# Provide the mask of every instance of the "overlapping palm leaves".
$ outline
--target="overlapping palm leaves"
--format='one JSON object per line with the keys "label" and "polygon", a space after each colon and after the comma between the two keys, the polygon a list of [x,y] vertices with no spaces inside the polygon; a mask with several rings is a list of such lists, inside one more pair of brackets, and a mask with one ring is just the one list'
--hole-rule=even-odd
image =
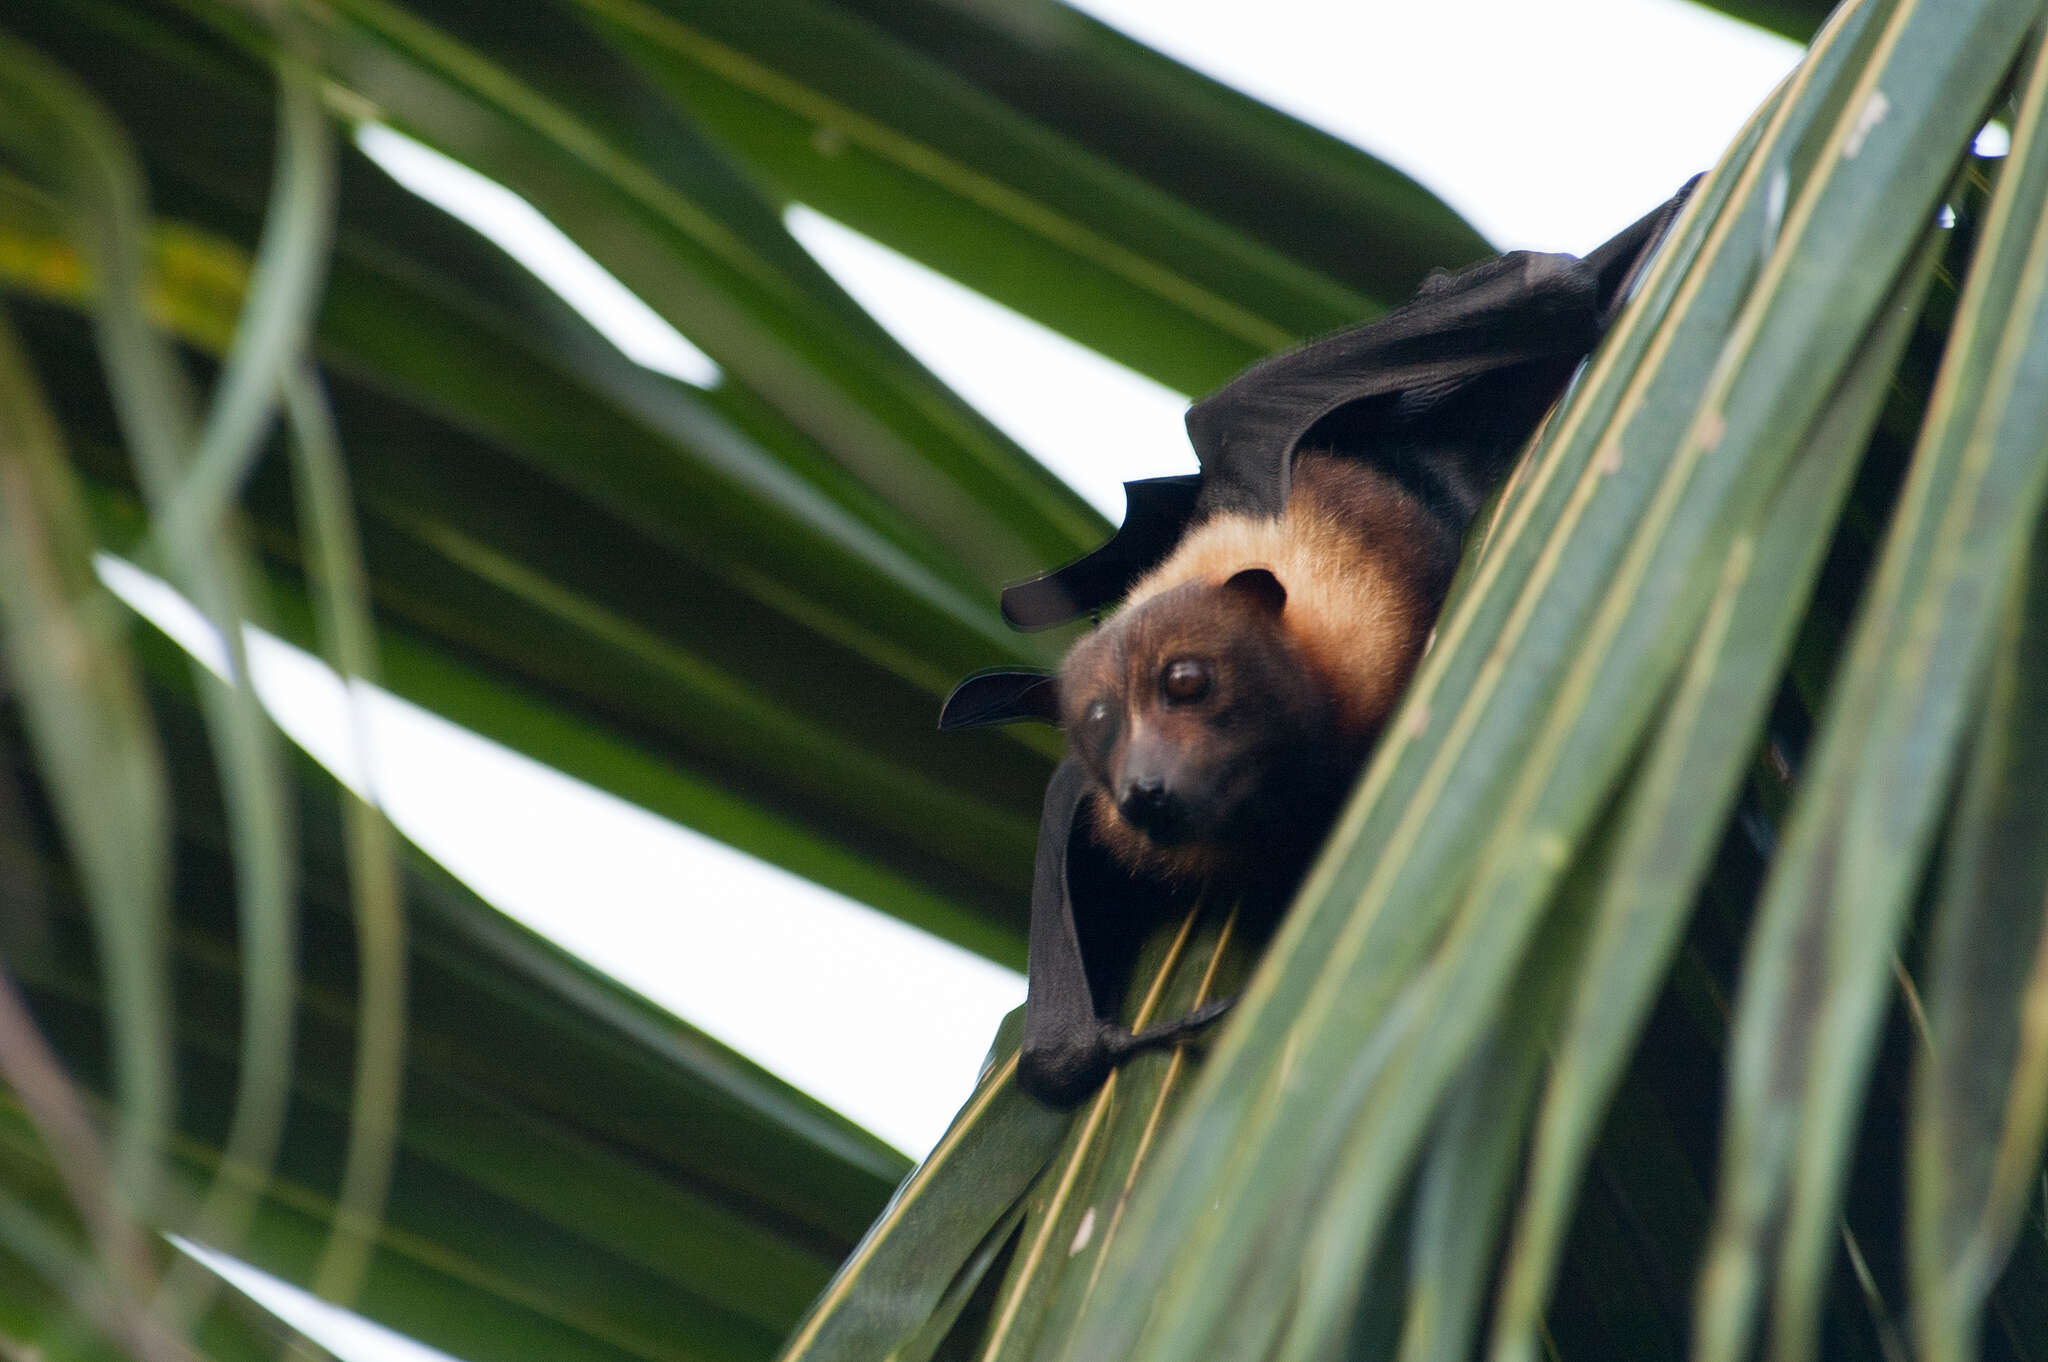
{"label": "overlapping palm leaves", "polygon": [[[92,576],[96,548],[136,557],[220,621],[250,618],[477,730],[906,919],[1016,962],[1035,799],[1053,746],[1030,734],[938,739],[929,716],[958,673],[1048,651],[1000,628],[992,588],[1097,540],[1094,515],[895,347],[782,231],[780,204],[807,201],[1188,392],[1293,338],[1364,317],[1480,243],[1412,182],[1051,4],[781,0],[767,12],[682,0],[296,5],[22,0],[4,18],[0,264],[15,341],[0,350],[9,796],[0,806],[8,975],[27,1007],[0,1006],[6,1120],[0,1334],[56,1352],[258,1351],[274,1330],[182,1269],[157,1310],[165,1226],[222,1244],[466,1357],[768,1357],[903,1171],[879,1142],[503,921],[391,838],[375,811],[284,751],[252,699],[126,621]],[[2048,1069],[2041,1032],[2039,432],[2036,4],[1850,4],[1716,172],[1501,507],[1406,711],[1214,1057],[1146,1056],[1068,1123],[1016,1096],[999,1051],[983,1089],[788,1343],[800,1357],[1531,1356],[1837,1353],[2048,1356],[2038,1171]],[[725,379],[704,390],[639,371],[491,247],[384,182],[334,131],[365,118],[396,126],[524,194],[711,355]],[[1146,946],[1129,1006],[1169,1010],[1241,986],[1251,954],[1228,904],[1211,903]],[[1965,156],[1979,122],[2007,113],[2017,133],[2005,167]]]}

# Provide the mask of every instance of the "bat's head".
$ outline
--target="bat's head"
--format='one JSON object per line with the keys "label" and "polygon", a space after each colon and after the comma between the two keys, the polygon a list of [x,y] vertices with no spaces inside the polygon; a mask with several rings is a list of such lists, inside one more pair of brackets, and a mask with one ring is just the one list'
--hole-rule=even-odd
{"label": "bat's head", "polygon": [[1305,810],[1329,807],[1326,773],[1343,770],[1332,700],[1287,627],[1287,589],[1270,569],[1251,566],[1220,582],[1189,582],[1124,609],[1074,646],[1060,673],[1059,697],[1069,744],[1092,778],[1096,828],[1111,849],[1136,866],[1176,874],[1205,872],[1275,840],[1297,842]]}

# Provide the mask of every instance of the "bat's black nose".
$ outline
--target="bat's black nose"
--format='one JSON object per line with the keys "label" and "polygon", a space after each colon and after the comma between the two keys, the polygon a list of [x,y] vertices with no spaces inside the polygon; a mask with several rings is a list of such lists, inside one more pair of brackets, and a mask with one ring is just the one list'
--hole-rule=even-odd
{"label": "bat's black nose", "polygon": [[1132,826],[1151,836],[1158,837],[1170,834],[1179,820],[1179,807],[1166,788],[1163,780],[1157,777],[1140,777],[1127,781],[1118,797],[1118,811]]}

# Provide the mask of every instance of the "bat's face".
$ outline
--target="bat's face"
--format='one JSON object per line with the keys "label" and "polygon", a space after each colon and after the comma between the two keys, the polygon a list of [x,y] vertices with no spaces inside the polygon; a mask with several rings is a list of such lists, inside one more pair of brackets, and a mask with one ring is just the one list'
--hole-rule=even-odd
{"label": "bat's face", "polygon": [[1284,824],[1301,805],[1302,785],[1319,767],[1318,749],[1329,747],[1333,728],[1330,698],[1308,668],[1285,625],[1286,590],[1269,571],[1255,567],[1219,585],[1190,582],[1118,614],[1075,646],[1061,672],[1060,691],[1068,742],[1095,782],[1099,820],[1111,843],[1142,861],[1149,850],[1186,863],[1185,850],[1231,851]]}

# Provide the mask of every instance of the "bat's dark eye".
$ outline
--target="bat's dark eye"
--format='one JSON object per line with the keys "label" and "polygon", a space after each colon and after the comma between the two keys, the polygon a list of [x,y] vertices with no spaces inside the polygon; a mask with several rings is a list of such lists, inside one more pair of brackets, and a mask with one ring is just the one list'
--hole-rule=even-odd
{"label": "bat's dark eye", "polygon": [[1119,724],[1119,712],[1108,698],[1099,698],[1086,704],[1082,709],[1070,736],[1078,752],[1087,754],[1097,761],[1106,761],[1117,740]]}
{"label": "bat's dark eye", "polygon": [[1210,691],[1212,683],[1210,669],[1206,663],[1192,658],[1181,658],[1168,663],[1161,674],[1161,691],[1169,701],[1183,703],[1200,700]]}

